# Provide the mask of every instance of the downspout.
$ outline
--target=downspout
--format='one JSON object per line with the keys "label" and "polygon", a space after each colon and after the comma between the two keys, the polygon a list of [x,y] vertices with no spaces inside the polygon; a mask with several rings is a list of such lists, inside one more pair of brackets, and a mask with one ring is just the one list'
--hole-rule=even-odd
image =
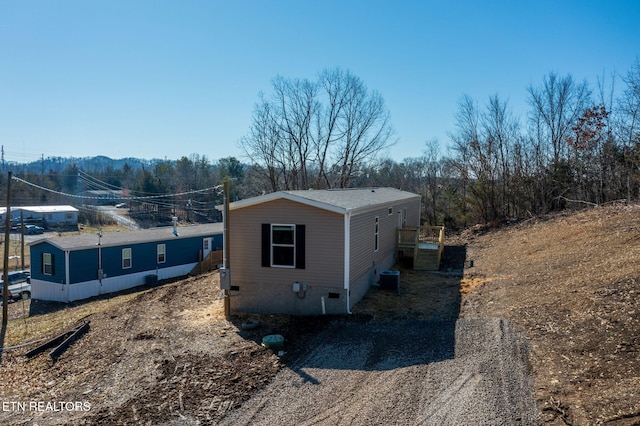
{"label": "downspout", "polygon": [[66,249],[65,254],[65,277],[66,299],[66,303],[70,302],[69,297],[70,274],[70,260],[69,262],[70,255],[70,251]]}
{"label": "downspout", "polygon": [[353,314],[350,310],[350,224],[351,212],[344,215],[344,289],[346,290],[346,294],[347,314]]}

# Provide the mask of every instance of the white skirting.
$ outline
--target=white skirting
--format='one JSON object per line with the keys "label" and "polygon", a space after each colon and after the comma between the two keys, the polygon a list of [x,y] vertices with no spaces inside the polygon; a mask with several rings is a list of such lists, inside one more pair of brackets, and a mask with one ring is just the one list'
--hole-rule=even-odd
{"label": "white skirting", "polygon": [[142,285],[147,282],[147,276],[152,275],[157,276],[158,280],[173,278],[186,275],[195,267],[196,263],[172,267],[152,270],[114,277],[104,277],[101,283],[97,279],[69,285],[65,284],[60,284],[31,278],[31,297],[34,299],[51,301],[68,302],[84,299],[91,297],[123,290]]}

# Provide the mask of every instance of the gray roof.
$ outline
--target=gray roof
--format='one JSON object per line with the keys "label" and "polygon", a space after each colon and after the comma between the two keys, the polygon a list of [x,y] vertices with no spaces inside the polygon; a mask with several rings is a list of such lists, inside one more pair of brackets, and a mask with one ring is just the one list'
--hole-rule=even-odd
{"label": "gray roof", "polygon": [[193,237],[222,234],[223,230],[223,223],[214,223],[212,224],[181,226],[177,226],[178,236],[173,235],[173,227],[169,226],[149,229],[103,233],[100,239],[97,234],[84,234],[60,237],[44,238],[33,242],[29,244],[31,246],[39,244],[45,241],[57,247],[62,250],[74,250],[97,246],[99,241],[101,246],[105,247],[116,246],[121,246],[125,244],[136,244],[149,242],[164,241],[184,237]]}
{"label": "gray roof", "polygon": [[287,199],[309,205],[343,214],[362,211],[377,207],[420,198],[417,194],[393,188],[384,187],[382,188],[352,188],[346,189],[281,191],[235,202],[230,204],[231,210],[270,201],[277,199]]}

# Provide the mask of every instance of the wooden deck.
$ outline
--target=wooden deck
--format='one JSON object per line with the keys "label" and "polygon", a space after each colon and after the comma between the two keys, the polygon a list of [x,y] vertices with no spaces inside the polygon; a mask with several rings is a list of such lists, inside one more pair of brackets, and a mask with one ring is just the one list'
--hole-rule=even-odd
{"label": "wooden deck", "polygon": [[413,259],[413,268],[416,270],[438,270],[440,265],[441,258],[444,247],[444,226],[424,226],[422,227],[408,227],[398,228],[397,233],[396,253],[398,259],[410,257]]}

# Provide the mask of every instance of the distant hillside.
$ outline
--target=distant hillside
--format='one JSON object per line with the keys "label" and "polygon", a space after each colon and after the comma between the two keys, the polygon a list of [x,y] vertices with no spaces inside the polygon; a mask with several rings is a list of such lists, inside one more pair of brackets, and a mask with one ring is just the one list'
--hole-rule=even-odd
{"label": "distant hillside", "polygon": [[81,169],[88,171],[95,170],[104,170],[108,168],[116,169],[120,169],[126,164],[135,170],[145,167],[150,167],[165,160],[157,159],[148,160],[130,157],[118,159],[114,159],[104,156],[95,156],[93,157],[44,157],[40,160],[27,163],[8,162],[4,165],[5,169],[10,169],[18,174],[27,172],[38,173],[61,173],[68,167],[74,165]]}

